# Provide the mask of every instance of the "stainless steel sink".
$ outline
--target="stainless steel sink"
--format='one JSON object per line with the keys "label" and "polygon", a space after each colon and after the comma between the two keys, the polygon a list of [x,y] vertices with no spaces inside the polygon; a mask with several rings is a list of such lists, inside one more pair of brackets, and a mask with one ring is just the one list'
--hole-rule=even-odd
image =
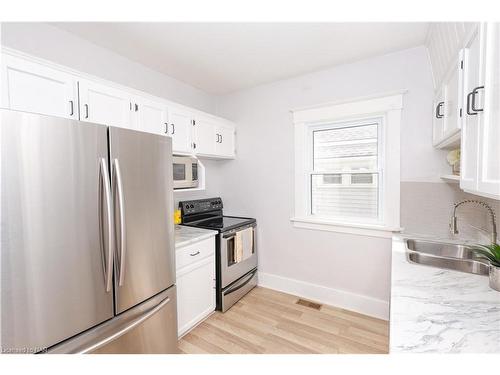
{"label": "stainless steel sink", "polygon": [[405,239],[406,251],[406,257],[409,262],[419,264],[441,268],[482,275],[488,275],[489,271],[489,264],[485,261],[479,258],[467,245],[416,239]]}

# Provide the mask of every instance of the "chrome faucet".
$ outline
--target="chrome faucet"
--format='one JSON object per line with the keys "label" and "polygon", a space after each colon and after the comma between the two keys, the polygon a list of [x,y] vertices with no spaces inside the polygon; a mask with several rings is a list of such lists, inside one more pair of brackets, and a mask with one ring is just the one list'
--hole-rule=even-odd
{"label": "chrome faucet", "polygon": [[464,204],[470,203],[481,206],[487,209],[490,215],[491,219],[492,228],[491,237],[491,242],[496,244],[497,239],[496,218],[494,210],[487,204],[481,201],[475,200],[467,199],[454,204],[453,214],[450,221],[450,231],[454,234],[458,234],[457,218],[456,213],[458,207]]}

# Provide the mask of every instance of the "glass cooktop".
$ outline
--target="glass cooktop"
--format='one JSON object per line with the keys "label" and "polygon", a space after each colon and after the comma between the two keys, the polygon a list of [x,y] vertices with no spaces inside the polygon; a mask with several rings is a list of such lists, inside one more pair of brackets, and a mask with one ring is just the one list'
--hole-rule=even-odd
{"label": "glass cooktop", "polygon": [[255,219],[245,218],[226,216],[222,216],[199,221],[186,224],[186,225],[209,229],[215,229],[220,231],[224,231],[249,224],[255,222]]}

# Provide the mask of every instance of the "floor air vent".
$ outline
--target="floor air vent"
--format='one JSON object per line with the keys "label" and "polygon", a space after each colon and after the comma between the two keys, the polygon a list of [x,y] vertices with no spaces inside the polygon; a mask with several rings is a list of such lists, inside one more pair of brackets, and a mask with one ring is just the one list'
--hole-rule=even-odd
{"label": "floor air vent", "polygon": [[296,304],[311,308],[319,311],[322,306],[322,304],[317,303],[302,299],[298,299],[296,302]]}

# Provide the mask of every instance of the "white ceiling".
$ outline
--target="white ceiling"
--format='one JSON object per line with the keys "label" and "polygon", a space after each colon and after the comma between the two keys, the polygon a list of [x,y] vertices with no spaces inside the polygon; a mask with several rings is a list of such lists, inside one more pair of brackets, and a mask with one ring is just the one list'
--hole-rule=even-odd
{"label": "white ceiling", "polygon": [[223,94],[353,61],[384,54],[424,44],[428,23],[110,23],[52,23],[56,26],[158,71],[213,94]]}

